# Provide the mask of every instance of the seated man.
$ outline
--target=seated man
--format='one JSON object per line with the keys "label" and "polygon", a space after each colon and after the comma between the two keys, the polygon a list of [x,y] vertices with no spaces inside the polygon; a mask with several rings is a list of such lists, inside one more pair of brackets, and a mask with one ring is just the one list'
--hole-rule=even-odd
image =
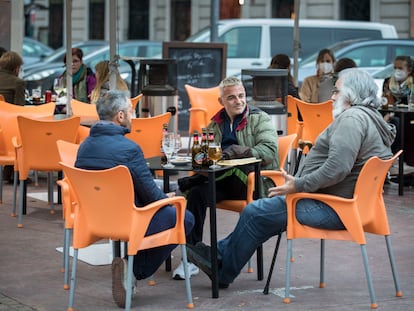
{"label": "seated man", "polygon": [[[90,134],[81,145],[79,149],[75,166],[80,168],[94,170],[106,169],[120,165],[124,165],[129,168],[134,184],[136,206],[141,207],[158,200],[176,195],[174,193],[164,194],[156,185],[144,158],[141,148],[134,142],[123,136],[130,131],[131,119],[134,114],[128,92],[118,91],[108,91],[106,95],[98,100],[97,109],[100,119],[90,130]],[[176,245],[171,245],[140,251],[135,255],[133,271],[136,279],[144,279],[152,275],[168,257]],[[126,276],[123,272],[127,270],[126,260],[118,257],[113,259],[112,268],[112,285],[113,297],[117,305],[123,308],[125,304],[126,289],[125,284]],[[175,207],[166,206],[155,214],[147,230],[147,234],[152,234],[173,227],[176,221]],[[186,210],[185,221],[185,229],[187,233],[192,229],[194,222],[193,215]]]}
{"label": "seated man", "polygon": [[[247,105],[245,89],[240,79],[234,77],[230,77],[223,80],[219,86],[220,94],[219,101],[223,107],[213,118],[208,127],[214,131],[215,141],[221,142],[224,157],[235,158],[254,157],[262,159],[262,168],[279,170],[277,134],[274,124],[268,114],[255,107]],[[195,180],[197,184],[191,187],[187,195],[187,209],[195,215],[195,225],[187,241],[188,245],[202,241],[203,230],[208,202],[208,190],[207,177],[197,175],[183,180]],[[246,166],[230,170],[217,177],[216,196],[217,202],[227,199],[245,199],[247,194],[247,175],[252,168]],[[184,279],[184,271],[182,262],[173,272],[173,279]],[[189,270],[191,275],[198,274],[198,268],[189,262]],[[180,190],[185,191],[183,181],[179,179]]]}
{"label": "seated man", "polygon": [[[372,77],[365,72],[352,68],[341,72],[332,96],[334,103],[334,121],[318,138],[315,144],[306,158],[303,166],[295,177],[285,174],[286,184],[269,189],[268,197],[254,201],[244,209],[234,230],[228,237],[218,242],[219,266],[219,283],[228,284],[232,283],[257,247],[273,236],[286,230],[287,218],[285,195],[297,192],[314,192],[330,194],[351,199],[359,172],[367,160],[373,156],[377,156],[383,159],[387,159],[392,157],[391,145],[395,137],[395,128],[384,120],[377,109],[381,104],[381,100],[377,96],[377,87]],[[296,207],[296,216],[300,223],[317,228],[330,229],[345,229],[337,214],[327,205],[317,200],[301,199]],[[194,246],[188,245],[188,258],[210,276],[211,275],[210,248],[201,242]]]}

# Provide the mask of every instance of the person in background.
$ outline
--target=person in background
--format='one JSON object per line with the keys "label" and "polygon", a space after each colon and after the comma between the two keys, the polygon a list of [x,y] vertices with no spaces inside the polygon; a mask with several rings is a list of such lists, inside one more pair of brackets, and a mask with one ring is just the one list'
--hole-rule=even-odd
{"label": "person in background", "polygon": [[0,58],[0,92],[4,97],[6,102],[17,105],[25,106],[25,82],[19,77],[19,73],[23,63],[22,57],[17,53],[12,51],[8,51],[3,54]]}
{"label": "person in background", "polygon": [[[231,159],[253,157],[262,159],[261,168],[279,170],[278,141],[276,129],[269,115],[256,107],[247,105],[245,89],[241,80],[235,77],[228,77],[221,81],[219,88],[220,95],[218,99],[223,107],[212,118],[208,128],[213,129],[215,141],[221,143],[224,159]],[[178,180],[180,190],[187,193],[187,209],[195,216],[195,225],[187,240],[187,244],[195,244],[202,240],[207,207],[209,199],[208,182],[207,177],[199,174],[189,177],[185,177]],[[216,174],[216,203],[226,199],[245,200],[247,193],[247,175],[253,168],[249,166],[233,167],[222,174]],[[182,262],[173,272],[173,278],[179,280],[184,278],[184,268]],[[199,270],[193,263],[189,263],[189,270],[191,275],[197,274]],[[268,189],[263,186],[264,190]]]}
{"label": "person in background", "polygon": [[[408,97],[414,86],[413,75],[413,67],[414,63],[410,56],[405,56],[401,55],[394,58],[394,70],[391,77],[386,78],[383,83],[383,103],[385,106],[403,104],[408,104]],[[394,153],[401,149],[401,140],[400,119],[392,113],[385,113],[383,118],[387,121],[395,125],[397,129],[397,137],[392,147]]]}
{"label": "person in background", "polygon": [[[381,104],[381,100],[377,95],[378,88],[373,79],[369,74],[354,68],[341,71],[331,98],[334,102],[334,120],[325,131],[320,134],[305,160],[304,165],[294,177],[284,172],[286,184],[269,189],[268,198],[263,198],[252,202],[244,208],[233,232],[226,238],[218,242],[219,278],[219,283],[226,284],[232,283],[257,248],[270,238],[286,230],[287,222],[287,212],[285,195],[298,192],[313,192],[329,194],[347,198],[352,198],[356,181],[363,165],[373,156],[377,156],[382,159],[388,159],[392,157],[391,145],[395,136],[395,127],[384,121],[378,110]],[[301,199],[296,206],[296,216],[299,222],[312,227],[336,230],[344,229],[343,223],[331,207],[317,200],[309,199]],[[188,255],[189,259],[200,267],[211,278],[211,258],[210,247],[200,242],[194,246],[187,243]]]}
{"label": "person in background", "polygon": [[[70,69],[72,72],[72,77],[73,91],[72,96],[73,98],[86,103],[90,103],[90,95],[92,91],[96,85],[96,78],[91,68],[87,67],[82,61],[83,57],[83,51],[79,48],[72,48],[72,63]],[[67,68],[60,78],[64,80],[64,84],[66,87],[66,71],[68,67],[66,63],[66,53],[64,57],[64,62]]]}
{"label": "person in background", "polygon": [[386,99],[388,105],[407,104],[408,102],[408,96],[413,88],[413,62],[410,56],[402,56],[396,56],[394,60],[394,70],[391,77],[385,79],[383,85],[383,95]]}
{"label": "person in background", "polygon": [[[25,81],[19,78],[19,74],[23,61],[21,57],[18,53],[11,51],[7,51],[4,49],[0,51],[2,54],[0,58],[0,94],[2,94],[6,102],[12,104],[24,106],[25,104]],[[13,183],[13,178],[14,170],[12,165],[5,165],[3,171],[3,179],[8,181],[8,183]]]}
{"label": "person in background", "polygon": [[357,65],[354,60],[345,57],[337,60],[334,67],[333,79],[333,83],[336,83],[337,80],[340,72],[345,69],[352,68],[356,68],[357,66]]}
{"label": "person in background", "polygon": [[[133,112],[129,91],[110,90],[97,101],[97,109],[100,120],[91,127],[90,134],[79,147],[75,166],[82,169],[97,170],[107,169],[120,165],[128,166],[133,181],[135,193],[135,206],[141,207],[158,200],[174,196],[175,192],[166,194],[158,188],[148,167],[140,146],[123,136],[130,131]],[[170,255],[171,251],[178,245],[169,245],[141,251],[134,256],[133,271],[135,276],[138,280],[150,277]],[[126,278],[127,260],[116,256],[112,263],[112,292],[115,303],[121,308],[125,308],[126,287]],[[176,221],[175,207],[165,206],[155,214],[147,230],[147,234],[152,234],[173,227]],[[184,224],[187,235],[191,230],[194,223],[193,215],[186,210]]]}
{"label": "person in background", "polygon": [[[109,81],[110,75],[109,66],[109,62],[107,59],[96,64],[95,68],[96,84],[95,88],[91,91],[90,102],[95,105],[99,98],[103,97],[110,89]],[[128,87],[126,83],[117,71],[116,80],[116,90],[128,91]]]}
{"label": "person in background", "polygon": [[287,69],[288,71],[288,95],[292,95],[294,97],[299,98],[298,89],[294,80],[294,79],[291,74],[290,59],[287,55],[283,54],[278,54],[274,56],[273,56],[270,64],[268,68],[271,69]]}
{"label": "person in background", "polygon": [[333,77],[335,58],[333,52],[328,49],[322,49],[319,53],[316,62],[317,67],[317,71],[316,75],[310,76],[305,78],[301,87],[299,94],[300,98],[304,101],[312,103],[319,103],[330,99],[331,95],[331,91],[334,86]]}

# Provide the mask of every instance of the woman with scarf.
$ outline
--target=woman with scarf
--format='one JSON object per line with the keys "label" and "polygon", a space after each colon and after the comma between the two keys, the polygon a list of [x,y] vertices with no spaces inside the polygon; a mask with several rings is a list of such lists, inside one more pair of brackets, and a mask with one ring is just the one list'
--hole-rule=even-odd
{"label": "woman with scarf", "polygon": [[396,56],[394,60],[394,70],[392,76],[384,80],[383,89],[383,97],[385,97],[388,105],[407,104],[410,93],[413,87],[413,74],[412,70],[413,62],[410,56]]}
{"label": "woman with scarf", "polygon": [[[408,97],[413,89],[414,88],[413,81],[413,62],[410,56],[404,56],[396,56],[394,60],[394,70],[392,76],[384,80],[383,87],[383,106],[404,104],[408,104]],[[401,145],[400,126],[400,122],[399,117],[393,115],[393,113],[387,113],[383,116],[385,120],[395,125],[397,129],[397,136],[392,146],[392,150],[394,153],[399,150]]]}
{"label": "woman with scarf", "polygon": [[[83,51],[78,48],[72,48],[72,62],[71,66],[72,74],[72,83],[73,87],[72,96],[73,98],[86,103],[90,103],[90,95],[92,91],[96,85],[96,79],[95,75],[92,70],[83,63]],[[63,80],[63,84],[66,88],[66,69],[60,78]],[[66,54],[63,60],[66,66]]]}

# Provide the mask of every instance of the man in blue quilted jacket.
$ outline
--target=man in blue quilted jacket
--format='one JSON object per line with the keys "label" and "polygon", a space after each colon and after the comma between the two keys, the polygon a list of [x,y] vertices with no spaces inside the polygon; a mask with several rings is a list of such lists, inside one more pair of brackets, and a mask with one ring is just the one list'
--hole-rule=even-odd
{"label": "man in blue quilted jacket", "polygon": [[[109,92],[97,102],[97,111],[101,120],[91,127],[90,136],[80,145],[75,166],[84,169],[97,170],[111,168],[121,164],[128,167],[133,180],[135,193],[135,203],[138,208],[158,200],[175,195],[175,193],[164,194],[156,185],[144,158],[143,153],[139,145],[125,137],[125,134],[130,132],[133,110],[128,92],[114,90]],[[133,269],[136,279],[144,279],[152,275],[168,257],[176,245],[170,245],[142,251],[135,255]],[[117,305],[122,308],[125,304],[126,288],[126,259],[115,257],[112,264],[112,287],[113,297]],[[147,234],[152,234],[173,227],[176,221],[175,207],[166,206],[157,212],[148,227]],[[189,234],[194,224],[194,216],[186,210],[185,219],[185,231]]]}

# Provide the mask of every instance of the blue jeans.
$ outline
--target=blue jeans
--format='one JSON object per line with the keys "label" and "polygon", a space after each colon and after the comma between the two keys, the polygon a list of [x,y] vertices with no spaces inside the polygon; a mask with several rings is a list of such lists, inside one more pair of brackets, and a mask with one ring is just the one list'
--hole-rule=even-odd
{"label": "blue jeans", "polygon": [[[222,283],[232,283],[258,247],[270,238],[286,230],[287,222],[287,216],[285,196],[277,196],[279,197],[266,198],[254,201],[245,207],[233,232],[226,238],[218,242],[218,251],[221,257],[221,265],[219,271],[219,281]],[[298,202],[296,212],[296,216],[299,222],[314,227],[328,229],[344,229],[343,225],[336,213],[327,205],[319,201],[308,199],[303,199]]]}
{"label": "blue jeans", "polygon": [[[170,245],[153,248],[140,251],[134,256],[133,272],[137,280],[144,279],[154,274],[161,265],[168,257],[177,245],[175,243],[174,245]],[[165,206],[156,213],[152,219],[147,229],[146,236],[174,227],[176,222],[176,211],[174,207],[170,206]],[[186,209],[184,220],[185,234],[189,234],[194,225],[194,216]]]}

